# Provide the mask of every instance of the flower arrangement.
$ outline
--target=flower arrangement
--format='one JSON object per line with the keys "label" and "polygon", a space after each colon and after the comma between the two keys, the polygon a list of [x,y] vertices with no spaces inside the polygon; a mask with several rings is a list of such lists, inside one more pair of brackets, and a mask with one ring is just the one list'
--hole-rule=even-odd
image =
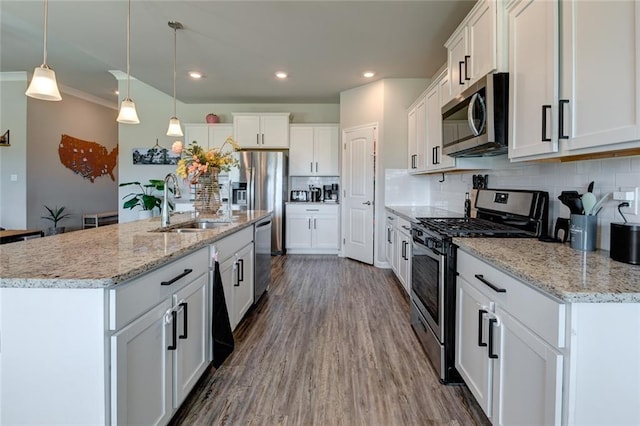
{"label": "flower arrangement", "polygon": [[[181,141],[174,142],[172,146],[172,151],[177,154],[183,156],[178,162],[176,174],[184,179],[189,179],[192,184],[197,182],[199,177],[204,174],[215,170],[228,172],[234,166],[238,164],[237,160],[232,156],[232,152],[239,149],[239,145],[232,137],[228,137],[221,146],[206,150],[199,146],[196,141],[191,142],[186,148]],[[227,146],[231,147],[234,151],[224,150]]]}

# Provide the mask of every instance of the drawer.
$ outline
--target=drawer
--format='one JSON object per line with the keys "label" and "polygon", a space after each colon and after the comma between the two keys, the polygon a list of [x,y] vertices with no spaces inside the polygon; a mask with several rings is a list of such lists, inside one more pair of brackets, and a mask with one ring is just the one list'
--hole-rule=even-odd
{"label": "drawer", "polygon": [[[209,248],[203,248],[194,253],[190,254],[144,274],[109,290],[109,326],[111,330],[118,330],[143,314],[169,297],[174,293],[203,274],[208,272],[209,266]],[[185,273],[186,268],[193,270],[169,285],[162,285],[161,282],[168,282]]]}
{"label": "drawer", "polygon": [[254,226],[250,226],[237,232],[232,235],[215,242],[214,247],[215,251],[218,255],[218,262],[221,263],[233,255],[245,246],[253,241],[254,233]]}
{"label": "drawer", "polygon": [[287,214],[316,216],[314,215],[337,215],[339,210],[337,204],[287,204],[286,208]]}
{"label": "drawer", "polygon": [[401,232],[407,235],[408,236],[410,236],[411,223],[407,220],[399,216],[397,216],[396,222],[395,224],[399,232]]}
{"label": "drawer", "polygon": [[387,209],[385,213],[386,219],[391,225],[396,226],[397,226],[398,220],[398,216],[394,213],[393,213],[389,211]]}
{"label": "drawer", "polygon": [[[457,272],[467,281],[523,324],[555,347],[562,349],[565,345],[565,333],[566,305],[550,297],[519,280],[501,271],[495,267],[461,250],[457,250]],[[505,290],[505,292],[498,292],[494,290],[487,284],[480,280],[476,275],[480,275],[486,281],[497,287]]]}

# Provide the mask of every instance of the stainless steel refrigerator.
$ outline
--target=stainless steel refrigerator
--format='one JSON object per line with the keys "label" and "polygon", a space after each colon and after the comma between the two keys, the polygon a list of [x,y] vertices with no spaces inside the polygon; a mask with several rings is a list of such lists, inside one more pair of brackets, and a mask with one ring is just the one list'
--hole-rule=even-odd
{"label": "stainless steel refrigerator", "polygon": [[263,210],[272,212],[272,223],[271,254],[280,255],[285,253],[285,205],[288,183],[288,151],[242,151],[237,153],[240,166],[230,172],[232,208],[238,210]]}

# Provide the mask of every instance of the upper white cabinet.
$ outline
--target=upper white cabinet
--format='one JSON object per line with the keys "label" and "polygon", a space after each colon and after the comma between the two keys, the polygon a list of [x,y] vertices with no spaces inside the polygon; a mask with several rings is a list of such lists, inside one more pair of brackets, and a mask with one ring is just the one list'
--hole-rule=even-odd
{"label": "upper white cabinet", "polygon": [[408,114],[408,167],[410,172],[420,172],[425,170],[426,158],[425,159],[426,141],[426,111],[425,98],[423,93],[414,103],[410,108]]}
{"label": "upper white cabinet", "polygon": [[471,11],[445,44],[448,54],[448,76],[451,83],[449,93],[443,93],[443,99],[447,102],[489,72],[503,69],[505,65],[504,60],[502,35],[502,13],[497,6],[496,0],[479,0]]}
{"label": "upper white cabinet", "polygon": [[557,118],[558,91],[558,2],[542,0],[523,0],[511,4],[508,14],[510,39],[509,50],[509,110],[509,157],[513,159],[538,154],[550,153],[558,151]]}
{"label": "upper white cabinet", "polygon": [[640,45],[637,40],[640,33],[640,4],[636,1],[605,2],[593,1],[573,1],[516,0],[508,5],[509,29],[510,113],[509,158],[514,159],[536,159],[637,148],[637,141],[640,137],[640,75],[638,62]]}
{"label": "upper white cabinet", "polygon": [[330,124],[331,125],[316,124],[312,125],[291,125],[290,132],[289,173],[292,176],[339,176],[339,132],[338,125]]}
{"label": "upper white cabinet", "polygon": [[243,148],[250,149],[271,149],[276,148],[289,149],[289,113],[263,113],[259,114],[249,113],[233,113],[234,136],[239,145]]}
{"label": "upper white cabinet", "polygon": [[233,125],[224,123],[220,124],[214,124],[196,123],[198,124],[185,123],[184,142],[187,145],[195,141],[202,147],[209,148],[219,147],[223,145],[227,138],[233,136]]}
{"label": "upper white cabinet", "polygon": [[425,169],[430,170],[439,170],[453,168],[456,164],[456,159],[442,153],[442,139],[443,131],[441,107],[442,103],[441,94],[442,92],[443,82],[447,77],[447,71],[443,71],[438,77],[428,90],[425,98],[426,110],[426,152],[427,160]]}

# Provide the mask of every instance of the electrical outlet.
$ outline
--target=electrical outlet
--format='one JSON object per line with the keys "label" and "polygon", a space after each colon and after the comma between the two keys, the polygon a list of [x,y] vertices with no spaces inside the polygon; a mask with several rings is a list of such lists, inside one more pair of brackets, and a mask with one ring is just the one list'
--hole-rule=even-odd
{"label": "electrical outlet", "polygon": [[623,213],[637,215],[639,214],[639,208],[640,200],[639,202],[640,194],[640,187],[636,187],[631,190],[622,191],[618,191],[614,192],[614,200],[625,201],[629,202],[629,207],[622,208],[621,210]]}

